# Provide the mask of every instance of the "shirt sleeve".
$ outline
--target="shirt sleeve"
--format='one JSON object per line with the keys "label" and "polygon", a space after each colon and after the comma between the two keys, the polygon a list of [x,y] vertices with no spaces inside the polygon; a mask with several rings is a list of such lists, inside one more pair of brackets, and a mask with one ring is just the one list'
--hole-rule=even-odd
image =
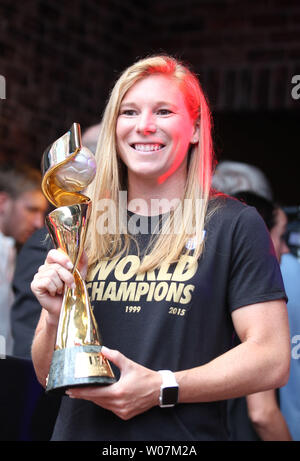
{"label": "shirt sleeve", "polygon": [[230,312],[240,307],[257,303],[279,299],[287,299],[281,274],[280,268],[269,232],[262,218],[254,207],[246,206],[239,214],[236,220],[233,222],[231,262],[229,278],[229,286],[228,299]]}

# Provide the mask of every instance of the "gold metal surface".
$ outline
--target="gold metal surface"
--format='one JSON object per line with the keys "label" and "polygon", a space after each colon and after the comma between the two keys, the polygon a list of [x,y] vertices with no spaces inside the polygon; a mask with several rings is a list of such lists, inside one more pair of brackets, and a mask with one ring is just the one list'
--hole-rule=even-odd
{"label": "gold metal surface", "polygon": [[88,219],[91,211],[91,202],[89,199],[84,203],[60,207],[48,214],[46,218],[46,224],[53,241],[56,248],[59,248],[69,255],[72,263],[76,267],[77,263],[80,258],[83,248]]}
{"label": "gold metal surface", "polygon": [[[43,193],[52,204],[57,207],[71,205],[85,202],[90,199],[80,192],[93,180],[96,170],[96,163],[93,155],[87,148],[82,146],[81,141],[81,132],[79,123],[74,123],[69,131],[58,139],[46,149],[43,155],[41,168],[43,176],[42,187]],[[76,165],[76,160],[80,154],[83,158],[86,153],[86,164],[80,163]]]}
{"label": "gold metal surface", "polygon": [[65,289],[61,313],[58,326],[56,345],[55,348],[59,349],[81,345],[100,345],[100,338],[97,325],[92,311],[86,286],[77,268],[74,272],[74,276],[76,288],[72,289],[67,287]]}
{"label": "gold metal surface", "polygon": [[76,354],[75,365],[75,378],[83,378],[91,376],[98,376],[100,368],[102,374],[110,377],[114,377],[113,373],[110,366],[107,366],[107,362],[106,362],[101,354],[95,353],[88,353],[80,352]]}
{"label": "gold metal surface", "polygon": [[[69,131],[51,145],[44,153],[42,160],[42,170],[43,174],[42,189],[48,200],[57,208],[46,217],[46,224],[55,246],[68,254],[74,266],[73,271],[75,286],[74,290],[65,286],[56,339],[55,350],[67,349],[76,346],[101,346],[100,337],[97,324],[93,314],[86,286],[77,267],[83,249],[88,220],[91,210],[91,200],[80,192],[93,180],[96,170],[96,165],[93,154],[86,148],[81,145],[80,124],[74,123]],[[99,376],[105,375],[114,378],[109,364],[105,357],[100,353],[99,359],[95,359],[92,353],[82,352],[78,360],[79,365],[75,365],[78,377]]]}

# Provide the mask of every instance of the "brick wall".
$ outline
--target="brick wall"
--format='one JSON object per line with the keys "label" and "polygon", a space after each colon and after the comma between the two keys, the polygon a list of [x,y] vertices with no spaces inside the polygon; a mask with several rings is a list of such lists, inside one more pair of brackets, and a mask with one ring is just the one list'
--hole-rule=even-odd
{"label": "brick wall", "polygon": [[[4,75],[6,82],[6,100],[0,100],[0,137],[2,157],[39,164],[43,150],[55,139],[66,131],[73,121],[78,121],[84,128],[99,121],[112,80],[116,78],[117,73],[126,65],[135,45],[133,38],[136,26],[140,24],[139,15],[144,13],[138,5],[132,6],[132,1],[124,0],[90,0],[86,1],[34,0],[19,2],[8,0],[0,0],[0,75]],[[130,23],[125,22],[123,18],[128,18]]]}
{"label": "brick wall", "polygon": [[292,76],[300,73],[300,0],[55,0],[27,0],[23,2],[0,0],[0,74],[6,78],[6,100],[0,99],[0,157],[39,164],[44,148],[66,130],[73,121],[78,121],[84,128],[99,121],[111,85],[119,72],[138,57],[161,51],[174,54],[190,63],[199,75],[216,114],[268,111],[299,111],[300,101],[291,98]]}
{"label": "brick wall", "polygon": [[162,0],[153,3],[152,13],[155,19],[155,27],[148,44],[155,49],[161,47],[188,60],[198,72],[215,110],[219,111],[244,110],[285,109],[298,108],[299,104],[291,97],[291,77],[300,73],[300,2],[296,0],[187,0],[183,2],[179,0]]}

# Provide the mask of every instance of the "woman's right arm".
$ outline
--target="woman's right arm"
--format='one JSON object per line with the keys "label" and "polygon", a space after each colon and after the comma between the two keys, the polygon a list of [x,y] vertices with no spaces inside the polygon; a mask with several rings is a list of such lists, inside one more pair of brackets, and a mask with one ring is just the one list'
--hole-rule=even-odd
{"label": "woman's right arm", "polygon": [[54,349],[59,316],[62,303],[64,287],[65,284],[71,287],[74,283],[74,278],[71,272],[72,264],[68,256],[63,252],[59,250],[50,250],[44,264],[40,267],[31,284],[31,288],[42,307],[42,312],[36,329],[32,347],[32,358],[36,374],[39,381],[44,387],[46,384],[46,378],[48,374]]}
{"label": "woman's right arm", "polygon": [[53,325],[49,324],[47,319],[48,315],[47,311],[43,309],[36,329],[31,351],[33,363],[38,380],[42,386],[46,387],[46,380],[49,371],[53,353],[55,344],[56,337],[57,325]]}

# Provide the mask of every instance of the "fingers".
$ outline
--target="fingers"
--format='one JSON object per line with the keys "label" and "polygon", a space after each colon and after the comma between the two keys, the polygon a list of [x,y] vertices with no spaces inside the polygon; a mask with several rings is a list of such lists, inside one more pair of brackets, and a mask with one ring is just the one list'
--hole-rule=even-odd
{"label": "fingers", "polygon": [[59,249],[57,250],[53,249],[51,250],[50,250],[45,261],[45,264],[50,264],[55,263],[59,264],[64,267],[69,271],[73,269],[73,265],[68,255],[63,251]]}
{"label": "fingers", "polygon": [[[108,398],[111,403],[112,396],[116,397],[115,393],[117,392],[114,384],[110,384],[112,385],[101,387],[96,386],[94,387],[87,387],[73,388],[66,391],[66,394],[72,398],[82,398],[94,401],[95,398],[99,398],[100,395],[102,399]],[[131,363],[131,360],[127,358],[117,350],[109,349],[108,347],[102,346],[101,353],[110,361],[120,368],[121,372],[122,366],[126,363]]]}
{"label": "fingers", "polygon": [[112,395],[111,387],[114,384],[112,384],[108,386],[84,386],[76,388],[76,387],[66,390],[65,393],[67,395],[71,398],[76,398],[88,400],[93,401],[96,399],[100,400],[101,397],[103,403],[108,396],[108,400],[111,401]]}
{"label": "fingers", "polygon": [[62,266],[56,263],[49,265],[41,265],[37,273],[33,279],[39,282],[40,286],[47,287],[47,291],[53,296],[57,294],[62,294],[65,284],[71,288],[75,288],[74,278],[71,272]]}
{"label": "fingers", "polygon": [[123,420],[127,420],[140,413],[141,413],[158,404],[158,396],[161,383],[161,377],[158,372],[146,368],[132,361],[118,351],[109,349],[103,346],[101,351],[106,358],[120,367],[121,374],[119,379],[116,383],[106,386],[85,387],[68,389],[65,393],[70,397],[88,400],[112,412]]}
{"label": "fingers", "polygon": [[[57,263],[66,268],[67,270],[71,271],[75,268],[74,267],[69,257],[63,250],[59,249],[56,250],[52,249],[54,250],[50,250],[48,254],[46,259],[45,264],[48,264]],[[80,271],[82,278],[85,279],[87,273],[88,265],[88,258],[84,250],[82,253],[79,261],[77,266],[79,271]]]}
{"label": "fingers", "polygon": [[71,288],[75,288],[74,277],[70,271],[73,269],[73,265],[68,255],[61,250],[50,250],[48,254],[46,259],[45,264],[40,267],[38,272],[40,273],[41,277],[50,278],[52,283],[50,285],[56,287],[56,293],[62,293],[64,283]]}
{"label": "fingers", "polygon": [[68,256],[60,250],[51,250],[48,254],[44,264],[40,267],[31,284],[31,289],[38,298],[43,297],[47,294],[53,297],[63,294],[64,286],[65,284],[71,288],[75,288],[74,278],[72,273],[70,271],[73,266]]}
{"label": "fingers", "polygon": [[126,362],[132,362],[117,350],[110,349],[106,346],[102,346],[101,351],[101,352],[104,356],[121,370],[125,363]]}

